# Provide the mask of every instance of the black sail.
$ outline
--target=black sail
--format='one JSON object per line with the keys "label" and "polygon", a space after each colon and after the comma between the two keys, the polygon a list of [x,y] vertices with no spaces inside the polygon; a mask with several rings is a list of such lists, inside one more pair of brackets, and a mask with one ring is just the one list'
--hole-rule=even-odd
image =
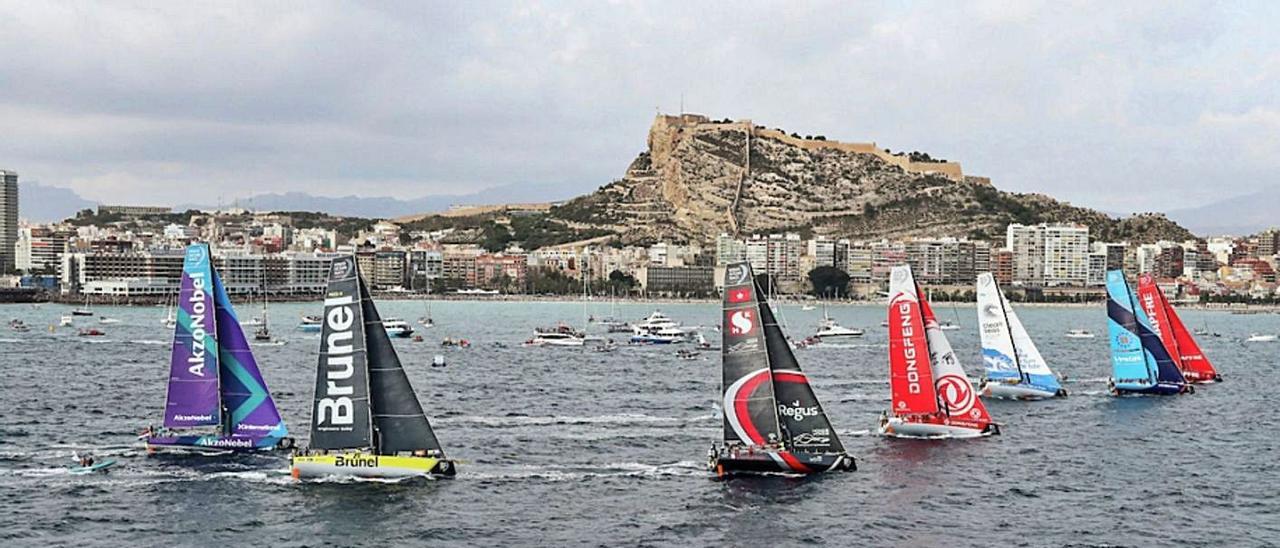
{"label": "black sail", "polygon": [[758,297],[759,289],[755,284],[749,263],[744,262],[727,265],[725,272],[725,283],[722,322],[722,399],[720,403],[723,409],[725,442],[752,445],[764,445],[782,442],[774,395],[773,379],[770,374]]}
{"label": "black sail", "polygon": [[841,453],[845,450],[793,353],[768,304],[762,303],[760,311],[773,380],[773,387],[783,439],[787,449],[796,452]]}
{"label": "black sail", "polygon": [[319,360],[315,386],[310,435],[310,446],[315,449],[370,448],[372,431],[369,400],[369,379],[367,374],[365,324],[361,304],[361,292],[354,256],[335,258],[331,264],[322,325]]}
{"label": "black sail", "polygon": [[378,454],[391,455],[404,451],[428,450],[435,454],[443,455],[441,447],[434,433],[404,370],[390,339],[382,325],[381,318],[361,279],[360,287],[367,337],[369,380],[372,403],[373,421],[378,435],[377,450]]}

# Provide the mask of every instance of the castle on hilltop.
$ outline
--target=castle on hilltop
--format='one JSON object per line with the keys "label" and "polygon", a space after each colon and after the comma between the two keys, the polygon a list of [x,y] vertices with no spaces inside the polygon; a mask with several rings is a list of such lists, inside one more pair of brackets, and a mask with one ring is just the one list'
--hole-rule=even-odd
{"label": "castle on hilltop", "polygon": [[807,138],[785,133],[781,130],[754,125],[750,119],[734,121],[727,120],[714,121],[703,115],[687,113],[678,115],[657,115],[650,131],[648,142],[654,163],[661,164],[666,160],[666,155],[680,138],[703,132],[723,131],[728,128],[736,128],[753,137],[767,137],[802,149],[811,150],[823,148],[855,153],[872,154],[887,163],[898,167],[908,173],[937,175],[956,181],[989,184],[989,179],[982,177],[966,177],[959,162],[919,160],[902,153],[895,154],[881,148],[874,142],[844,142],[827,140],[823,137]]}

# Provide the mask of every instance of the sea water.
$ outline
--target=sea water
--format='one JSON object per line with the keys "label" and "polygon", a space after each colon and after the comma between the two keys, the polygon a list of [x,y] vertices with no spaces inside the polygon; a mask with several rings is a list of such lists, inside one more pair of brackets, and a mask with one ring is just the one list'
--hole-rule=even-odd
{"label": "sea water", "polygon": [[[1279,343],[1243,343],[1250,332],[1280,333],[1280,315],[1233,316],[1220,312],[1183,311],[1185,324],[1222,333],[1199,341],[1227,382],[1199,387],[1189,396],[1113,398],[1105,394],[1109,366],[1104,308],[1018,308],[1018,312],[1053,370],[1066,376],[1070,398],[1038,402],[989,402],[990,413],[1004,426],[1002,436],[966,441],[896,441],[869,435],[889,401],[885,314],[880,306],[833,306],[829,313],[844,325],[868,330],[863,338],[796,351],[847,449],[858,458],[859,471],[806,479],[780,477],[713,481],[704,468],[707,448],[722,435],[716,402],[721,383],[718,351],[693,361],[678,360],[673,346],[626,347],[626,334],[612,334],[623,346],[610,354],[581,349],[520,347],[537,326],[610,314],[606,303],[435,302],[435,328],[420,331],[425,342],[396,339],[395,344],[446,453],[462,462],[456,480],[298,483],[289,477],[287,455],[169,458],[147,457],[134,435],[162,419],[171,332],[160,324],[164,308],[95,306],[95,313],[121,319],[102,337],[77,337],[73,328],[48,329],[69,306],[0,305],[0,319],[22,318],[32,331],[0,330],[0,545],[236,545],[651,546],[825,545],[842,546],[1259,546],[1280,544]],[[305,442],[320,336],[295,330],[300,315],[320,313],[320,303],[272,305],[272,331],[288,343],[255,349],[259,364],[294,437]],[[698,325],[718,349],[718,304],[619,304],[617,316],[636,321],[656,308],[689,326]],[[972,305],[957,308],[961,330],[946,332],[971,378],[982,372]],[[78,477],[65,473],[74,453],[87,451],[120,461],[109,473]],[[813,332],[822,313],[784,304],[781,317],[789,334],[800,339]],[[422,302],[380,302],[381,314],[414,320],[426,312]],[[445,337],[470,339],[470,349],[440,347]],[[1063,338],[1072,327],[1092,330],[1096,339]],[[448,367],[430,367],[435,354],[445,354]],[[97,325],[97,318],[76,317],[77,326]],[[938,304],[937,314],[954,319],[950,306]],[[244,306],[241,320],[257,314],[257,307]]]}

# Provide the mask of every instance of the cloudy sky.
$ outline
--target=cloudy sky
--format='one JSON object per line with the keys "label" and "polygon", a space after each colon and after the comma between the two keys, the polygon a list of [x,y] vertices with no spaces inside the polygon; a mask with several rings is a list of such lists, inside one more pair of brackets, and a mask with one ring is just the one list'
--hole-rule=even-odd
{"label": "cloudy sky", "polygon": [[213,203],[265,192],[304,191],[314,194],[412,197],[470,192],[503,184],[540,184],[582,193],[618,177],[643,145],[654,112],[686,110],[845,140],[874,140],[883,147],[922,151],[962,162],[966,172],[989,176],[1004,190],[1045,192],[1077,203],[1120,212],[1183,207],[1280,184],[1280,3],[976,2],[867,3],[835,2],[464,2],[371,2],[361,6],[320,2],[40,2],[0,0],[0,168],[17,170],[26,181],[71,188],[89,199],[139,203]]}

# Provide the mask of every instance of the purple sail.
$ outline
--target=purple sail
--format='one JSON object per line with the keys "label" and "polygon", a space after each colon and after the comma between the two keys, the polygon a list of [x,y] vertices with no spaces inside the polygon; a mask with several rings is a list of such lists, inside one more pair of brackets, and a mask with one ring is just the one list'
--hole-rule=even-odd
{"label": "purple sail", "polygon": [[192,244],[186,251],[178,301],[178,314],[173,341],[164,424],[171,429],[220,424],[222,420],[219,393],[219,353],[213,292],[213,281],[209,249],[206,244]]}

